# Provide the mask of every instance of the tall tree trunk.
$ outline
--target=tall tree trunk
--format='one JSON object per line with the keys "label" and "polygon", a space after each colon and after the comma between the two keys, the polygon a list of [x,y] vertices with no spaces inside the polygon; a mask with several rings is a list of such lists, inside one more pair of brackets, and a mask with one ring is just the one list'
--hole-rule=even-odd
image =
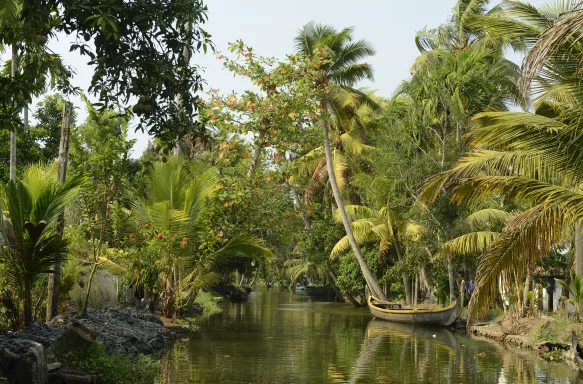
{"label": "tall tree trunk", "polygon": [[[64,102],[63,110],[61,132],[58,160],[58,180],[59,186],[63,185],[66,181],[66,177],[68,161],[69,139],[70,126],[71,104],[67,101]],[[53,264],[53,273],[49,275],[46,320],[48,322],[54,317],[58,315],[58,311],[60,291],[60,263]],[[64,230],[64,211],[61,212],[58,224],[56,228],[56,234],[63,235]]]}
{"label": "tall tree trunk", "polygon": [[23,311],[24,322],[25,328],[33,324],[32,309],[32,295],[31,293],[32,289],[30,281],[24,281],[24,300],[23,307],[24,305]]}
{"label": "tall tree trunk", "polygon": [[[367,264],[354,237],[348,217],[346,214],[344,206],[337,183],[333,167],[333,161],[328,132],[328,124],[326,119],[322,118],[320,122],[322,130],[326,157],[328,176],[333,194],[336,202],[337,208],[339,212],[350,244],[356,257],[367,284],[372,294],[382,300],[387,300],[375,277]],[[323,110],[327,110],[325,103],[323,104]]]}
{"label": "tall tree trunk", "polygon": [[328,266],[327,268],[327,272],[331,280],[330,279],[333,288],[338,296],[340,297],[344,297],[344,299],[349,301],[354,307],[361,307],[362,305],[350,294],[342,294],[336,285],[336,276]]}
{"label": "tall tree trunk", "polygon": [[[182,48],[182,57],[186,66],[188,66],[191,57],[190,52],[191,40],[185,42],[185,44]],[[179,156],[184,156],[184,149],[182,145],[184,143],[183,138],[179,138],[176,143],[172,151],[174,155]],[[175,102],[178,110],[181,114],[183,107],[183,97],[180,93],[175,96]],[[192,26],[190,22],[186,22],[184,28],[190,32]]]}
{"label": "tall tree trunk", "polygon": [[248,285],[251,286],[254,284],[258,276],[259,272],[259,267],[257,267],[255,271],[255,273],[252,279],[249,283]]}
{"label": "tall tree trunk", "polygon": [[575,272],[580,278],[583,277],[583,225],[579,223],[575,223]]}
{"label": "tall tree trunk", "polygon": [[[413,293],[411,288],[411,284],[410,280],[404,272],[402,277],[405,293],[405,300],[406,304],[413,304]],[[402,252],[401,244],[397,228],[393,229],[395,239],[394,244],[397,257],[400,261],[404,260],[404,256]]]}
{"label": "tall tree trunk", "polygon": [[[17,131],[15,126],[12,131],[10,137],[10,180],[16,181],[16,137]],[[16,73],[18,64],[18,48],[15,42],[12,46],[12,56],[11,76],[13,79],[16,77]],[[14,100],[14,108],[17,109],[16,103]]]}
{"label": "tall tree trunk", "polygon": [[531,303],[526,293],[533,291],[533,275],[534,267],[533,263],[529,261],[526,267],[526,274],[524,287],[523,292],[523,306],[522,311],[523,315],[526,315],[531,304]]}
{"label": "tall tree trunk", "polygon": [[250,168],[249,168],[247,176],[251,178],[252,177],[254,176],[259,162],[259,158],[263,147],[263,139],[265,136],[265,130],[260,130],[259,136],[257,140],[257,144],[253,154],[252,161]]}
{"label": "tall tree trunk", "polygon": [[416,305],[418,304],[419,290],[419,279],[418,275],[416,275],[414,281],[414,291],[413,304]]}
{"label": "tall tree trunk", "polygon": [[28,104],[24,106],[23,111],[23,123],[24,131],[27,132],[28,132],[29,126],[29,111]]}
{"label": "tall tree trunk", "polygon": [[450,294],[450,304],[456,297],[456,284],[455,280],[453,264],[453,260],[451,255],[448,255],[447,259],[448,265],[449,286]]}
{"label": "tall tree trunk", "polygon": [[[583,278],[583,225],[579,223],[575,223],[575,272],[579,278]],[[583,315],[583,306],[581,311],[580,315]]]}
{"label": "tall tree trunk", "polygon": [[411,279],[403,275],[403,277],[402,277],[405,290],[405,298],[406,304],[413,304],[413,294],[412,290]]}

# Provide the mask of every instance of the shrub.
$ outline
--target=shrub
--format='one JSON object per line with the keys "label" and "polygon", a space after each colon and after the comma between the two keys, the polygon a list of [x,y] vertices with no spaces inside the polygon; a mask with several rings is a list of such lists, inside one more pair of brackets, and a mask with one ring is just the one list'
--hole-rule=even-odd
{"label": "shrub", "polygon": [[98,376],[101,383],[110,384],[143,384],[154,383],[159,374],[160,367],[158,363],[149,356],[139,355],[135,361],[122,354],[108,354],[106,349],[100,341],[95,341],[87,350],[66,355],[64,360],[84,371]]}

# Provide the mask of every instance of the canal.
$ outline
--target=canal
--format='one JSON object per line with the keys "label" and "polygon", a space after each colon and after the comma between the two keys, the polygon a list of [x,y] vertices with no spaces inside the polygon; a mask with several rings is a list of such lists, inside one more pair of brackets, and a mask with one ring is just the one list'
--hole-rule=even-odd
{"label": "canal", "polygon": [[583,384],[583,379],[577,377],[577,373],[565,364],[548,362],[531,353],[505,349],[497,343],[471,337],[462,332],[452,332],[439,328],[417,327],[374,320],[366,309],[358,310],[344,304],[318,301],[289,292],[259,289],[243,304],[224,303],[223,312],[207,321],[196,335],[178,341],[162,363],[161,384],[201,383],[408,383],[457,384],[482,383],[513,384],[572,383]]}

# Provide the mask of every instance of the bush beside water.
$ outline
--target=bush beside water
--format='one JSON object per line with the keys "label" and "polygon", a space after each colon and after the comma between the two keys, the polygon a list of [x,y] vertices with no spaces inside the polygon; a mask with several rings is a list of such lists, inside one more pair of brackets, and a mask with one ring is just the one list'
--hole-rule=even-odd
{"label": "bush beside water", "polygon": [[145,384],[154,383],[155,378],[159,376],[160,370],[160,366],[159,362],[149,356],[139,355],[133,360],[126,356],[118,353],[109,354],[104,346],[101,342],[95,341],[87,350],[66,355],[64,360],[68,363],[85,372],[98,375],[100,383],[110,384]]}

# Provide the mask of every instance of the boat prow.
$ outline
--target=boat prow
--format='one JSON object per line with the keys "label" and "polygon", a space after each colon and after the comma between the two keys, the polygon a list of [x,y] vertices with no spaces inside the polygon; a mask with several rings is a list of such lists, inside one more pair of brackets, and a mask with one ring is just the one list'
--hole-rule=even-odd
{"label": "boat prow", "polygon": [[459,298],[453,303],[450,306],[434,310],[410,308],[402,308],[399,304],[395,304],[380,300],[370,295],[368,301],[370,311],[373,316],[380,319],[393,322],[415,324],[419,324],[445,326],[451,325],[457,318],[461,312],[462,308],[461,300]]}

